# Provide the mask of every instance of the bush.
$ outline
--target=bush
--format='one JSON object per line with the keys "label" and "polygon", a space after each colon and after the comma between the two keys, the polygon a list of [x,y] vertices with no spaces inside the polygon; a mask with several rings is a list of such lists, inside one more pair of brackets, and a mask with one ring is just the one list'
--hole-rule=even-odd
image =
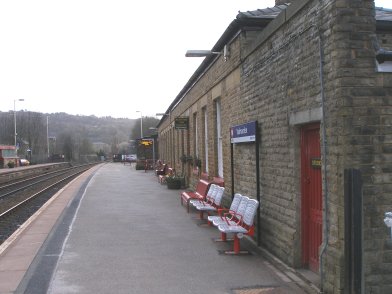
{"label": "bush", "polygon": [[145,168],[145,167],[144,163],[138,162],[136,164],[136,170],[144,170]]}
{"label": "bush", "polygon": [[168,175],[170,176],[166,176],[166,182],[168,189],[179,189],[184,186],[185,179],[183,178],[185,177],[173,175]]}

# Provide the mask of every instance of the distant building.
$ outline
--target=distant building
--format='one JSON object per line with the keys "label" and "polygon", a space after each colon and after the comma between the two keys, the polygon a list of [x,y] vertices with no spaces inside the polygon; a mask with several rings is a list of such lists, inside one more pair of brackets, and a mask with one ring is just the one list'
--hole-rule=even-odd
{"label": "distant building", "polygon": [[11,145],[0,145],[0,168],[16,167],[19,166],[19,158],[17,154],[15,146]]}

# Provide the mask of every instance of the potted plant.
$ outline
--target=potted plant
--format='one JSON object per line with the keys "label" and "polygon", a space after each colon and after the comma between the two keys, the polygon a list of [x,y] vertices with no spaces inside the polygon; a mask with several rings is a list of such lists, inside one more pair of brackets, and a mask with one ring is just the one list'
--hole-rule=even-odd
{"label": "potted plant", "polygon": [[170,189],[179,189],[183,186],[184,178],[185,177],[179,176],[175,175],[168,175],[166,176],[166,180],[167,188]]}
{"label": "potted plant", "polygon": [[195,157],[193,160],[193,164],[195,168],[196,168],[196,167],[200,169],[202,164],[201,158],[200,160],[198,157]]}
{"label": "potted plant", "polygon": [[184,164],[188,162],[192,162],[193,159],[192,156],[187,155],[183,154],[180,158],[180,161]]}

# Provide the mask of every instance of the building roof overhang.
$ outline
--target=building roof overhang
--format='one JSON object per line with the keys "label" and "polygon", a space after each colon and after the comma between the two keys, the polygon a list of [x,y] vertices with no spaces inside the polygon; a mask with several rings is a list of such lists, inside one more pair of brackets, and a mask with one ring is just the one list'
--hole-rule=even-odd
{"label": "building roof overhang", "polygon": [[[236,18],[229,25],[225,31],[211,50],[213,52],[221,52],[226,44],[227,44],[241,31],[262,30],[278,15],[290,5],[289,3],[271,7],[273,8],[258,9],[254,11],[241,12],[239,11]],[[206,70],[216,59],[216,55],[207,55],[203,61],[167,109],[157,126],[158,127],[165,121],[175,107],[182,99],[189,90]],[[377,31],[392,31],[392,9],[377,7],[375,9],[376,27]],[[380,49],[377,53],[377,60],[383,61],[381,60],[389,61],[391,57],[392,51],[389,51]]]}
{"label": "building roof overhang", "polygon": [[[285,9],[289,5],[280,5],[272,8],[260,9],[255,11],[239,12],[236,18],[231,22],[217,42],[210,51],[214,52],[221,52],[226,44],[227,44],[241,31],[246,31],[263,30],[279,13]],[[166,120],[170,113],[199,78],[216,58],[216,55],[207,55],[203,61],[193,74],[185,85],[167,109],[157,126],[158,127]]]}

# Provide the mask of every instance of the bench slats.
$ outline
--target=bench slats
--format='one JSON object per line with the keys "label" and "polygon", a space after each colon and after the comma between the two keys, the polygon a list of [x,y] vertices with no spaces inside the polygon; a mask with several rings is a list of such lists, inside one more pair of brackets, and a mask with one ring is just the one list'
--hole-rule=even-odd
{"label": "bench slats", "polygon": [[224,187],[220,187],[212,183],[208,193],[209,194],[210,194],[210,190],[213,190],[213,193],[211,193],[211,196],[207,195],[206,200],[202,201],[195,201],[191,202],[195,208],[199,211],[200,215],[200,219],[203,219],[203,216],[204,212],[211,213],[209,212],[214,212],[221,208],[221,204],[225,188]]}
{"label": "bench slats", "polygon": [[258,201],[254,199],[251,199],[247,201],[245,212],[239,223],[234,225],[230,225],[229,223],[226,223],[218,225],[219,232],[226,234],[230,233],[234,234],[234,238],[233,251],[225,252],[228,254],[240,254],[240,238],[242,238],[243,234],[253,235],[254,231],[254,218],[257,212],[257,209],[259,205]]}
{"label": "bench slats", "polygon": [[181,206],[185,202],[187,207],[187,211],[189,214],[189,201],[193,199],[205,200],[203,199],[205,199],[209,189],[211,185],[211,183],[205,180],[201,179],[197,183],[195,191],[184,191],[180,193]]}

